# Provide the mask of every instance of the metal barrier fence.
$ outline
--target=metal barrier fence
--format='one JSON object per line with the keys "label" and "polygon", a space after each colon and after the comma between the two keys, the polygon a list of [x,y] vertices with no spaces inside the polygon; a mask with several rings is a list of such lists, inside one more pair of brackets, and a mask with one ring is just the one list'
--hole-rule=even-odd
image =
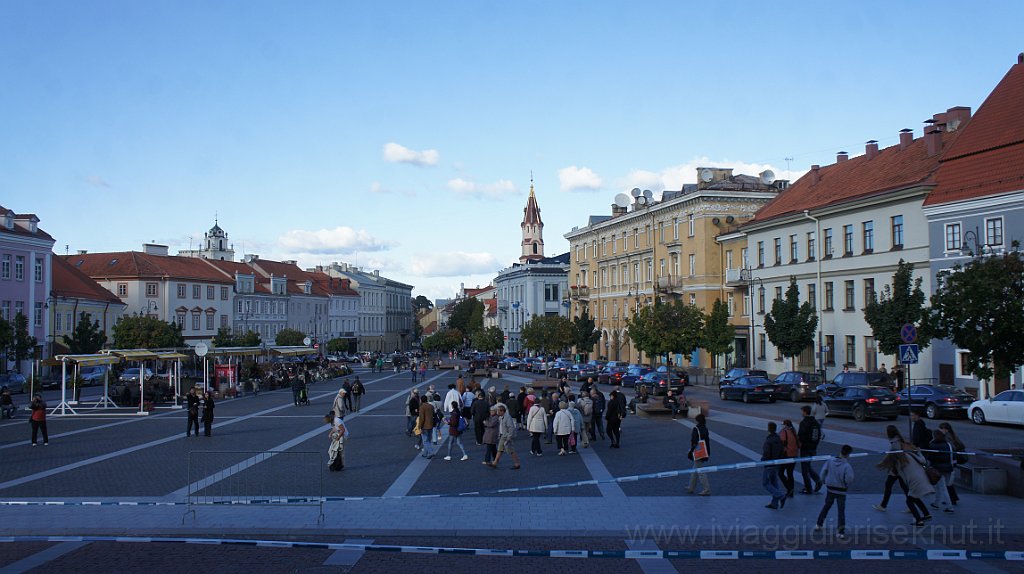
{"label": "metal barrier fence", "polygon": [[318,508],[318,522],[323,520],[323,469],[325,465],[325,453],[302,451],[190,451],[188,458],[188,478],[186,499],[187,509],[182,521],[190,513],[195,517],[196,508],[200,506],[217,505],[271,505],[314,506]]}

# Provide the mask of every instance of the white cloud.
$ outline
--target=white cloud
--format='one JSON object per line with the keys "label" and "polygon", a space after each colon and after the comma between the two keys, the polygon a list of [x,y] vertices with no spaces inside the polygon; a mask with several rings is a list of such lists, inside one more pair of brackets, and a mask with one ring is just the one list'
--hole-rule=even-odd
{"label": "white cloud", "polygon": [[518,194],[518,190],[513,182],[506,180],[500,180],[490,184],[479,184],[470,180],[459,178],[448,180],[448,187],[457,194],[489,199],[502,199],[509,196],[513,196]]}
{"label": "white cloud", "polygon": [[720,160],[713,160],[705,156],[694,158],[683,164],[666,167],[656,171],[637,169],[632,170],[625,176],[616,180],[616,184],[620,189],[627,191],[633,188],[650,189],[655,192],[656,197],[663,190],[680,190],[684,184],[697,182],[698,174],[698,168],[709,167],[732,168],[734,175],[742,174],[756,176],[765,170],[769,169],[773,171],[778,179],[789,179],[795,181],[804,172],[787,172],[779,167],[768,164],[754,163],[724,159]]}
{"label": "white cloud", "polygon": [[489,253],[449,252],[451,253],[429,253],[415,255],[410,266],[412,274],[424,277],[453,277],[477,274],[495,274],[502,268],[496,257]]}
{"label": "white cloud", "polygon": [[323,229],[314,231],[304,230],[289,230],[278,238],[278,243],[282,250],[289,253],[324,254],[347,254],[365,251],[380,251],[389,249],[392,244],[387,241],[377,239],[364,230],[357,230],[347,227],[340,226],[333,229]]}
{"label": "white cloud", "polygon": [[558,175],[560,183],[560,189],[564,192],[569,192],[579,190],[596,190],[601,188],[603,184],[602,179],[592,169],[585,167],[569,166],[559,170]]}
{"label": "white cloud", "polygon": [[111,188],[111,185],[103,177],[96,175],[85,177],[85,181],[89,184],[95,187]]}
{"label": "white cloud", "polygon": [[389,142],[383,146],[383,159],[388,162],[393,163],[403,163],[420,166],[436,166],[439,160],[439,151],[431,149],[420,151],[412,150],[394,142]]}

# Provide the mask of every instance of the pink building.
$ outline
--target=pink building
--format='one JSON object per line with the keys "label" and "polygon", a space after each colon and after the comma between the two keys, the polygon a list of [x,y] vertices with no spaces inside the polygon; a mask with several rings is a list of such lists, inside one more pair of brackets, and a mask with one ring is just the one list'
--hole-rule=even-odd
{"label": "pink building", "polygon": [[33,214],[19,214],[0,205],[0,316],[12,323],[18,312],[28,317],[30,334],[36,337],[40,346],[46,344],[49,331],[48,316],[46,309],[51,288],[51,250],[55,240],[38,226],[39,218]]}

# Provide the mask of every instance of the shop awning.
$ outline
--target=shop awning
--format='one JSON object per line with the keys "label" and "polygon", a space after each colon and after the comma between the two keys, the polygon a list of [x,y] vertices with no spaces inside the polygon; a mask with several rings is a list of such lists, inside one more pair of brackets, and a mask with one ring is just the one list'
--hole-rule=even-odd
{"label": "shop awning", "polygon": [[215,356],[257,356],[262,354],[265,352],[263,348],[259,347],[223,347],[219,348],[211,348],[208,353],[208,355]]}
{"label": "shop awning", "polygon": [[318,350],[308,347],[274,347],[269,350],[274,354],[282,356],[296,356],[316,354]]}
{"label": "shop awning", "polygon": [[181,353],[175,352],[157,352],[155,357],[159,360],[182,360],[190,358],[189,354],[188,356]]}
{"label": "shop awning", "polygon": [[156,360],[159,358],[157,353],[144,349],[137,349],[135,350],[105,350],[102,352],[130,361],[139,361]]}
{"label": "shop awning", "polygon": [[87,354],[83,355],[59,355],[53,358],[54,363],[49,366],[56,366],[65,363],[74,363],[83,366],[104,365],[115,364],[121,361],[119,357],[108,354]]}

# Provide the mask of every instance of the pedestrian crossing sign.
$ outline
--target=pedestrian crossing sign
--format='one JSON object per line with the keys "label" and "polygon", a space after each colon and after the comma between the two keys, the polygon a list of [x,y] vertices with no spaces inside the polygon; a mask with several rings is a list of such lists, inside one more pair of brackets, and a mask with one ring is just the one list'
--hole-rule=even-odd
{"label": "pedestrian crossing sign", "polygon": [[899,357],[900,363],[908,365],[911,364],[917,364],[919,356],[919,346],[916,344],[906,344],[902,345],[899,345]]}

